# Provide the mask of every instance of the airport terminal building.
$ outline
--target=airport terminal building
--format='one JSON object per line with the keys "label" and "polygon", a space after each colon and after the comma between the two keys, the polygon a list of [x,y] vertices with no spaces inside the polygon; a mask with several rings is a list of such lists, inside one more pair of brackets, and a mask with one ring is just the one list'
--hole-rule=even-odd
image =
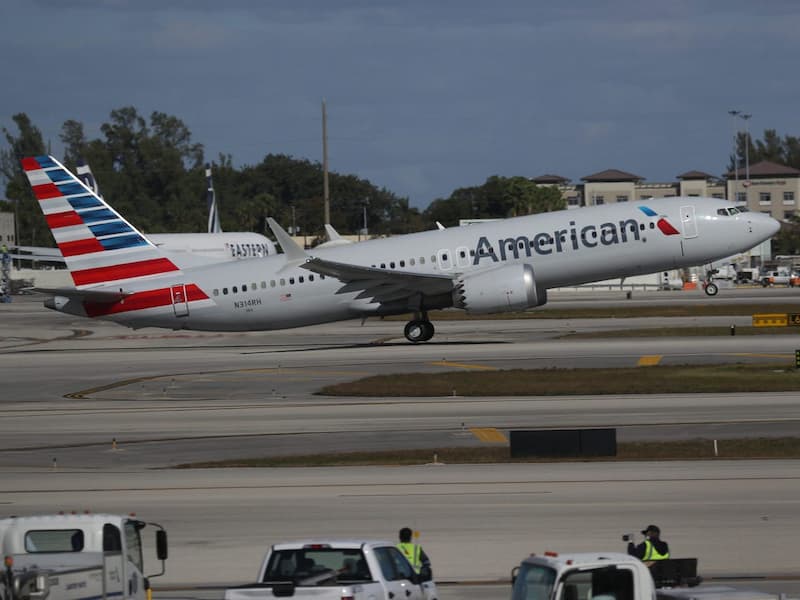
{"label": "airport terminal building", "polygon": [[574,184],[566,178],[551,174],[534,177],[533,181],[539,185],[557,185],[569,208],[678,196],[701,196],[731,199],[752,211],[766,213],[779,220],[784,220],[800,214],[797,203],[800,196],[800,170],[768,161],[751,164],[748,172],[743,168],[725,174],[721,179],[705,172],[694,170],[678,175],[677,181],[662,183],[646,183],[644,177],[617,169],[610,169],[582,177],[582,183]]}

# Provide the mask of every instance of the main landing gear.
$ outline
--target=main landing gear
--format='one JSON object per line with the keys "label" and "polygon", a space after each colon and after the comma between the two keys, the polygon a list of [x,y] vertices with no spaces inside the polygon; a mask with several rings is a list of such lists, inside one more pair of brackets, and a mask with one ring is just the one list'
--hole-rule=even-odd
{"label": "main landing gear", "polygon": [[415,343],[429,341],[433,336],[435,331],[434,326],[427,318],[427,313],[423,312],[415,315],[415,318],[408,322],[404,329],[404,335],[410,342]]}

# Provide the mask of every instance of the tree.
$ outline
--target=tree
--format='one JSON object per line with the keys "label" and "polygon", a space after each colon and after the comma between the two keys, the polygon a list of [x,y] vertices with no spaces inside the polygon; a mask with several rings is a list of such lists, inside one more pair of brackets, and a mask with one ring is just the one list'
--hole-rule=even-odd
{"label": "tree", "polygon": [[39,206],[21,166],[21,159],[28,156],[37,156],[45,154],[45,145],[40,131],[25,113],[19,113],[11,117],[20,132],[16,135],[3,126],[2,130],[8,147],[0,151],[0,174],[6,182],[5,196],[14,205],[17,230],[17,243],[21,245],[52,244],[51,236],[45,233],[47,226]]}
{"label": "tree", "polygon": [[556,186],[538,186],[527,178],[518,176],[508,178],[494,175],[488,178],[482,186],[456,189],[448,199],[436,199],[424,213],[424,217],[433,221],[438,221],[449,226],[457,224],[460,219],[496,219],[551,211],[566,208],[566,204]]}

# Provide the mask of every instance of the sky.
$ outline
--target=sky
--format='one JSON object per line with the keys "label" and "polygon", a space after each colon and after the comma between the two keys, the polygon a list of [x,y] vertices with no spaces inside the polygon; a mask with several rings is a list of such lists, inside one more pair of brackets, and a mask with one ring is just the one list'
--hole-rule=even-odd
{"label": "sky", "polygon": [[796,76],[800,46],[800,5],[795,1],[611,0],[607,1],[463,0],[3,0],[0,4],[0,126],[13,129],[12,114],[27,112],[60,157],[59,132],[65,119],[82,121],[88,138],[97,138],[112,109],[133,105],[143,116],[157,110],[182,118],[211,161],[220,153],[231,154],[235,165],[256,164],[271,152],[322,162],[321,101],[327,101],[329,170],[363,177],[424,209],[434,199],[448,197],[456,188],[479,185],[492,175],[533,177],[552,172],[579,183],[581,177],[610,168],[633,172],[649,182],[674,181],[678,174],[696,169],[719,175],[727,165],[735,128],[745,124],[727,114],[733,108],[753,115],[748,126],[756,139],[769,127],[783,134],[800,135],[800,77]]}

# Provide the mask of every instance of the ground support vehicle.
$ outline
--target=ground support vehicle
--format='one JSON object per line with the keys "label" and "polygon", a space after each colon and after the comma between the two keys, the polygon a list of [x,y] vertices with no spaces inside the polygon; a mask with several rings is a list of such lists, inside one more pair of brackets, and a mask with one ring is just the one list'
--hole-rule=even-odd
{"label": "ground support vehicle", "polygon": [[256,583],[227,589],[224,596],[225,600],[254,600],[278,597],[311,598],[318,600],[392,600],[438,600],[438,592],[430,574],[417,574],[400,551],[391,542],[379,541],[320,540],[279,544],[271,547],[263,560]]}
{"label": "ground support vehicle", "polygon": [[[0,519],[0,547],[6,564],[0,585],[0,600],[95,600],[110,598],[129,600],[145,600],[150,598],[149,578],[163,574],[167,551],[166,531],[158,524],[148,524],[131,516],[104,514],[60,514],[40,516],[12,517]],[[141,531],[147,525],[156,528],[156,555],[162,564],[160,573],[145,576],[144,572]]]}
{"label": "ground support vehicle", "polygon": [[630,555],[616,552],[563,554],[547,552],[542,555],[532,555],[526,558],[512,572],[512,600],[778,600],[778,596],[760,591],[736,589],[725,586],[704,586],[696,573],[697,559],[673,559],[653,562],[651,566]]}

